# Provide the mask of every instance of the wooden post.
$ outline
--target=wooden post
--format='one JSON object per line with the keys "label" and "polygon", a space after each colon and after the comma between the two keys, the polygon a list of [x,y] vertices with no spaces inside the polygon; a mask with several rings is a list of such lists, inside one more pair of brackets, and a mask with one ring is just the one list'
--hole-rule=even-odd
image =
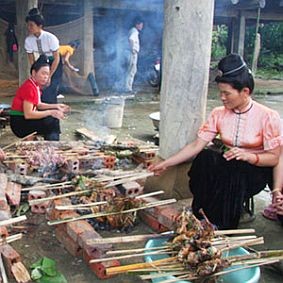
{"label": "wooden post", "polygon": [[82,28],[83,40],[83,63],[82,61],[83,70],[82,70],[84,75],[88,75],[90,73],[94,73],[94,69],[93,50],[93,31],[94,33],[93,24],[93,1],[91,0],[86,0],[82,3],[84,3],[84,16]]}
{"label": "wooden post", "polygon": [[235,22],[233,22],[233,39],[234,37],[233,46],[233,52],[240,54],[242,57],[244,54],[244,48],[245,30],[245,17],[242,11],[240,11],[238,16],[237,17]]}
{"label": "wooden post", "polygon": [[257,66],[260,50],[260,34],[258,33],[259,29],[259,25],[261,8],[259,7],[258,9],[257,18],[255,34],[254,48],[252,64],[252,71],[255,76],[257,70]]}
{"label": "wooden post", "polygon": [[239,55],[244,56],[244,50],[245,34],[245,17],[241,12],[240,16],[239,29],[239,33],[238,38],[239,36],[238,42],[237,51]]}
{"label": "wooden post", "polygon": [[39,6],[38,5],[38,0],[26,0],[24,1],[20,0],[16,0],[17,25],[17,31],[19,48],[18,53],[18,59],[19,81],[19,85],[21,85],[23,81],[27,79],[29,75],[29,71],[30,67],[28,61],[28,57],[24,48],[24,42],[27,35],[27,30],[25,20],[26,15],[27,16],[28,12],[31,8]]}
{"label": "wooden post", "polygon": [[208,83],[211,45],[214,5],[214,0],[182,0],[176,1],[164,0],[164,23],[163,46],[163,71],[161,95],[160,149],[160,153],[161,157],[166,158],[177,152],[189,142],[193,141],[196,137],[198,129],[204,121]]}
{"label": "wooden post", "polygon": [[227,26],[228,28],[228,36],[226,48],[226,53],[227,55],[234,52],[234,41],[235,33],[234,29],[235,21],[233,17],[228,24]]}

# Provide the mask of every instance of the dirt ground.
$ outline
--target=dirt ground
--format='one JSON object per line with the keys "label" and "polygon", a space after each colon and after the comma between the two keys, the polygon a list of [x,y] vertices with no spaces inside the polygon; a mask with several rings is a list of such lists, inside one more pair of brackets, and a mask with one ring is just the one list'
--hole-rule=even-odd
{"label": "dirt ground", "polygon": [[[151,142],[154,141],[153,137],[156,133],[151,121],[148,117],[151,112],[159,111],[159,105],[158,96],[155,90],[147,89],[146,92],[140,92],[133,98],[127,100],[124,113],[123,128],[109,132],[101,126],[102,114],[103,110],[101,97],[109,94],[103,92],[100,98],[73,96],[74,95],[66,96],[62,101],[70,104],[72,108],[72,112],[66,120],[62,122],[62,140],[70,140],[77,139],[73,132],[76,128],[84,126],[96,131],[101,131],[101,133],[108,133],[115,134],[119,137],[124,139],[132,137]],[[50,257],[56,261],[58,268],[65,276],[69,283],[88,283],[93,282],[118,283],[144,282],[138,276],[132,275],[123,275],[105,280],[99,280],[82,259],[72,257],[55,238],[54,229],[46,224],[45,216],[33,215],[29,213],[28,220],[25,224],[28,228],[22,240],[13,243],[13,245],[22,256],[23,260],[27,267],[32,263],[44,256]],[[266,192],[262,192],[256,199],[256,219],[253,223],[244,224],[240,227],[245,228],[251,227],[256,229],[257,235],[261,235],[265,237],[265,245],[259,249],[278,249],[283,247],[282,233],[283,229],[279,224],[265,219],[261,216],[261,212],[264,206],[268,204],[270,200],[270,195]],[[279,108],[282,116],[283,112],[283,102],[281,96],[277,94],[283,94],[283,81],[267,81],[257,80],[257,85],[258,93],[267,94],[267,90],[270,94],[276,94],[266,102]],[[273,282],[276,283],[282,282],[283,270],[279,263],[270,267],[262,268],[261,283]],[[3,97],[8,94],[14,93],[16,86],[15,80],[5,79],[10,82],[4,82],[1,75],[0,86],[0,95],[1,103],[11,103],[11,97]],[[16,140],[8,127],[1,131],[0,140],[0,145],[2,146]],[[152,232],[148,227],[141,223],[132,233],[137,234]],[[216,104],[213,99],[208,101],[208,110]],[[144,246],[144,243],[139,243],[139,247]],[[138,246],[133,243],[132,247]]]}

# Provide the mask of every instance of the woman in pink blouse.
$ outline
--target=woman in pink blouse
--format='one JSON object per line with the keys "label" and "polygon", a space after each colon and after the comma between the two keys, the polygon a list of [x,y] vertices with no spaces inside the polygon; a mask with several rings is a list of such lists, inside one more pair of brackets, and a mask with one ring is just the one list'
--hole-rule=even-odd
{"label": "woman in pink blouse", "polygon": [[[280,151],[280,118],[277,112],[258,103],[251,98],[254,86],[253,76],[242,58],[237,54],[230,54],[222,59],[218,64],[219,74],[215,79],[219,89],[219,95],[223,105],[214,109],[203,126],[199,130],[197,139],[166,160],[151,166],[149,169],[158,175],[171,166],[179,164],[195,156],[189,175],[190,179],[190,189],[193,195],[192,209],[194,214],[201,219],[199,211],[202,207],[209,220],[222,229],[236,228],[238,225],[244,201],[261,191],[268,183],[272,188],[272,169],[278,162]],[[205,147],[218,135],[226,148],[225,152],[220,153]]]}

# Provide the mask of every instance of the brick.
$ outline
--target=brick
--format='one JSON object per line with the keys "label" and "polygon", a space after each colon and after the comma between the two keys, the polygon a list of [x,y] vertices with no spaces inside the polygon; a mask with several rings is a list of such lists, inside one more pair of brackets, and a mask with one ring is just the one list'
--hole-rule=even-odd
{"label": "brick", "polygon": [[2,173],[0,173],[0,199],[4,199],[5,197],[5,189],[7,186],[8,178],[6,174]]}
{"label": "brick", "polygon": [[68,172],[77,174],[79,173],[80,163],[79,159],[70,159],[66,161],[66,165],[64,166],[63,171],[67,170],[66,171]]}
{"label": "brick", "polygon": [[6,197],[9,203],[12,205],[18,206],[20,204],[21,196],[21,192],[22,186],[20,184],[12,182],[7,182],[6,190]]}
{"label": "brick", "polygon": [[86,263],[90,263],[88,262],[92,259],[96,259],[105,257],[107,251],[111,250],[112,249],[112,245],[108,244],[103,244],[105,245],[101,245],[94,247],[88,247],[87,249],[83,249],[83,257]]}
{"label": "brick", "polygon": [[28,194],[28,200],[41,199],[46,197],[47,196],[46,191],[40,190],[30,190]]}
{"label": "brick", "polygon": [[[39,214],[45,214],[47,210],[48,206],[49,208],[50,201],[46,201],[38,204],[32,205],[31,204],[31,209],[32,213]],[[47,195],[45,191],[41,190],[30,190],[28,196],[28,200],[39,199],[45,198]]]}
{"label": "brick", "polygon": [[113,267],[120,266],[120,262],[117,260],[112,260],[110,261],[98,263],[89,263],[89,266],[92,271],[95,272],[96,276],[100,279],[107,279],[113,277],[113,275],[111,276],[106,274],[106,269],[110,267]]}
{"label": "brick", "polygon": [[129,182],[122,184],[118,186],[117,187],[121,193],[127,197],[133,197],[139,195],[143,192],[143,188],[140,185],[140,184],[134,181],[130,181],[132,182]]}
{"label": "brick", "polygon": [[[174,230],[176,225],[176,220],[178,216],[179,216],[181,212],[183,207],[190,206],[191,204],[191,200],[193,199],[185,199],[173,204],[164,206],[159,206],[152,208],[146,210],[148,214],[149,214],[155,217],[158,221],[158,222],[167,227],[170,229]],[[153,197],[143,199],[149,202],[157,201],[160,200],[154,197]]]}
{"label": "brick", "polygon": [[82,249],[71,237],[70,238],[66,232],[56,228],[55,231],[55,235],[58,241],[62,243],[65,249],[72,255],[76,257],[82,257]]}
{"label": "brick", "polygon": [[45,214],[48,208],[49,204],[49,202],[42,202],[42,203],[34,205],[31,206],[31,212],[35,214]]}
{"label": "brick", "polygon": [[153,230],[160,233],[165,232],[171,229],[163,225],[153,216],[149,214],[145,211],[140,211],[139,214],[138,213],[140,219]]}
{"label": "brick", "polygon": [[138,164],[143,164],[146,169],[148,167],[153,163],[154,159],[145,159],[139,156],[133,156],[133,161],[137,163]]}
{"label": "brick", "polygon": [[85,157],[79,158],[80,163],[79,166],[79,167],[81,170],[84,169],[91,169],[95,167],[96,169],[97,167],[102,168],[103,166],[103,159],[104,158],[95,156],[96,157],[90,158],[83,158]]}
{"label": "brick", "polygon": [[48,209],[47,213],[47,217],[49,220],[64,219],[68,218],[77,217],[80,215],[74,211],[69,211],[59,210],[55,209],[55,206],[68,205],[72,204],[70,203],[72,202],[68,199],[60,199],[61,200],[57,199],[59,200],[54,200],[52,206]]}
{"label": "brick", "polygon": [[87,221],[83,220],[78,220],[80,221],[77,221],[66,223],[66,229],[68,236],[72,238],[75,242],[78,242],[78,236],[84,232],[87,231],[93,231],[93,227]]}
{"label": "brick", "polygon": [[9,244],[5,244],[0,246],[0,251],[2,255],[3,260],[5,267],[7,273],[10,278],[13,278],[13,275],[11,271],[12,265],[16,263],[21,261],[20,255],[17,252],[17,251],[12,248]]}
{"label": "brick", "polygon": [[0,238],[2,239],[8,237],[9,235],[7,228],[4,226],[0,226]]}
{"label": "brick", "polygon": [[154,151],[149,151],[147,152],[143,152],[136,154],[133,155],[139,157],[140,157],[144,159],[152,159],[156,156],[156,152]]}
{"label": "brick", "polygon": [[103,159],[104,157],[104,164],[114,164],[116,161],[116,157],[111,155],[104,155]]}
{"label": "brick", "polygon": [[28,170],[28,165],[23,159],[22,161],[12,162],[14,163],[9,163],[8,166],[11,170],[13,170],[15,174],[26,175]]}
{"label": "brick", "polygon": [[11,218],[11,214],[9,210],[0,210],[0,221],[3,220],[7,220]]}
{"label": "brick", "polygon": [[0,198],[0,209],[3,211],[8,211],[8,212],[10,211],[10,207],[7,202],[6,197],[2,198]]}

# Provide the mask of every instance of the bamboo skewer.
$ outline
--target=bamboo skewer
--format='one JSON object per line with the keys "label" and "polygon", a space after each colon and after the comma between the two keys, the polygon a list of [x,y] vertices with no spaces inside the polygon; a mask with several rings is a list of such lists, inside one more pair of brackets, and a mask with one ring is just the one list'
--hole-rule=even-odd
{"label": "bamboo skewer", "polygon": [[109,275],[113,275],[125,272],[126,271],[137,270],[135,269],[145,268],[149,267],[162,265],[162,264],[176,261],[177,258],[175,257],[171,257],[169,258],[168,258],[157,260],[153,262],[141,263],[139,263],[128,265],[126,269],[125,270],[125,266],[120,266],[107,268],[106,270],[106,274]]}
{"label": "bamboo skewer", "polygon": [[162,194],[165,192],[161,190],[159,191],[153,192],[140,195],[136,196],[135,198],[137,199],[149,197]]}
{"label": "bamboo skewer", "polygon": [[142,257],[148,255],[155,255],[168,254],[172,254],[177,253],[169,249],[162,249],[164,250],[148,252],[144,253],[139,253],[128,255],[124,255],[112,257],[104,258],[93,259],[88,262],[90,263],[95,263],[108,261],[113,260],[126,259],[136,257]]}
{"label": "bamboo skewer", "polygon": [[4,220],[0,221],[0,227],[3,226],[11,225],[12,224],[22,221],[26,220],[28,218],[24,215],[17,217],[6,220]]}
{"label": "bamboo skewer", "polygon": [[[139,210],[141,210],[158,206],[170,204],[176,202],[176,200],[174,199],[168,199],[170,200],[159,201],[148,204],[142,207],[135,208],[122,211],[107,213],[99,213],[83,215],[78,217],[63,219],[57,220],[53,220],[48,222],[48,225],[54,225],[71,222],[75,221],[80,220],[91,218],[101,217],[113,215],[128,213],[135,212]],[[34,204],[34,201],[42,200],[44,199],[39,199],[37,200],[32,200],[32,204]],[[59,194],[58,198],[60,196]],[[49,198],[44,198],[47,199]]]}
{"label": "bamboo skewer", "polygon": [[29,201],[29,205],[33,205],[48,201],[58,199],[67,197],[71,196],[78,195],[90,192],[91,191],[93,191],[89,189],[88,190],[84,190],[72,192],[67,193],[53,196],[39,199],[34,199]]}
{"label": "bamboo skewer", "polygon": [[145,170],[144,170],[142,171],[141,171],[129,173],[128,172],[123,174],[123,173],[120,175],[108,176],[100,177],[96,177],[92,179],[99,182],[104,182],[116,180],[126,178],[133,177],[139,175],[145,174],[149,173]]}
{"label": "bamboo skewer", "polygon": [[254,239],[258,237],[254,235],[249,235],[251,236],[243,236],[231,237],[219,238],[215,238],[211,239],[211,242],[214,244],[218,242],[219,241],[227,241],[225,240],[232,241],[245,240]]}
{"label": "bamboo skewer", "polygon": [[167,234],[165,233],[163,234],[151,234],[137,235],[118,237],[100,238],[94,238],[87,241],[87,244],[91,245],[102,244],[112,244],[116,243],[116,244],[143,241],[153,238],[167,237]]}
{"label": "bamboo skewer", "polygon": [[242,234],[255,233],[255,230],[253,229],[234,229],[230,230],[218,230],[214,231],[214,235],[223,235],[238,234]]}
{"label": "bamboo skewer", "polygon": [[21,192],[22,191],[39,190],[44,190],[55,189],[66,188],[68,186],[73,186],[71,181],[67,181],[65,182],[58,183],[52,184],[48,184],[36,186],[34,186],[27,188],[22,188]]}
{"label": "bamboo skewer", "polygon": [[124,254],[140,252],[144,251],[153,250],[161,250],[165,248],[165,249],[170,247],[166,245],[167,246],[157,247],[145,248],[129,249],[123,250],[107,251],[106,253],[107,255],[120,254]]}
{"label": "bamboo skewer", "polygon": [[228,246],[221,249],[222,252],[228,250],[236,248],[243,246],[256,245],[260,244],[264,244],[264,240],[263,237],[259,237],[259,238],[249,240],[242,242],[237,243],[229,246],[228,244]]}
{"label": "bamboo skewer", "polygon": [[36,130],[35,132],[32,133],[24,137],[17,141],[10,144],[6,146],[2,147],[3,152],[4,151],[20,142],[25,140],[37,134]]}
{"label": "bamboo skewer", "polygon": [[148,173],[140,174],[135,176],[119,180],[111,182],[104,187],[106,188],[122,184],[127,182],[134,181],[140,179],[146,178],[154,175],[153,171]]}
{"label": "bamboo skewer", "polygon": [[12,235],[5,238],[0,239],[0,245],[13,242],[22,238],[23,234],[21,233],[13,235]]}
{"label": "bamboo skewer", "polygon": [[[59,206],[54,207],[58,210],[67,210],[84,209],[88,209],[92,207],[92,206],[96,206],[106,204],[108,203],[106,201],[102,201],[100,202],[96,202],[84,204],[71,205]],[[154,192],[137,196],[135,198],[137,199],[151,196],[158,195],[164,193],[164,191],[156,191],[158,192]]]}
{"label": "bamboo skewer", "polygon": [[107,202],[105,201],[100,201],[102,202],[98,202],[83,204],[71,205],[59,206],[55,206],[55,209],[60,210],[72,210],[86,208],[86,209],[90,209],[91,207],[100,205],[107,204]]}

